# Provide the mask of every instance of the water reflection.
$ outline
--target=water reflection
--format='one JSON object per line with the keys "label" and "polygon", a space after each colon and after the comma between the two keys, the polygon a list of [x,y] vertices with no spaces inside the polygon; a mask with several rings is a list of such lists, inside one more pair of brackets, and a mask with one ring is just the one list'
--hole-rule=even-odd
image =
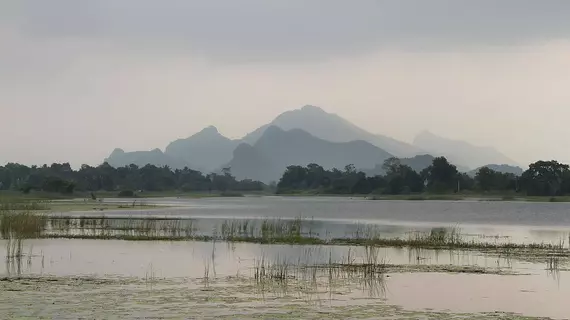
{"label": "water reflection", "polygon": [[[542,315],[549,314],[556,315],[568,311],[567,304],[560,304],[562,295],[570,294],[570,282],[566,260],[555,256],[546,263],[533,263],[459,251],[396,248],[375,248],[340,246],[301,246],[216,242],[151,242],[49,239],[39,240],[27,239],[22,242],[21,259],[9,259],[8,241],[0,240],[0,255],[7,258],[3,270],[0,266],[0,276],[52,276],[67,277],[88,276],[97,278],[134,277],[143,280],[151,294],[157,294],[168,279],[189,283],[196,281],[214,295],[220,287],[237,284],[270,301],[280,298],[316,303],[339,303],[348,299],[386,299],[390,302],[412,308],[430,307],[474,312],[500,310],[516,312],[521,311]],[[462,266],[475,272],[489,268],[506,273],[519,273],[524,275],[460,275]],[[515,298],[530,304],[533,299],[541,302],[533,308],[528,308],[511,302]],[[491,307],[486,304],[490,298],[494,299]]]}
{"label": "water reflection", "polygon": [[44,258],[43,253],[35,255],[33,245],[26,246],[24,245],[25,241],[22,239],[9,239],[4,241],[5,243],[5,268],[4,272],[0,272],[0,276],[4,274],[9,277],[12,276],[18,276],[31,273],[33,272],[32,264],[35,262],[40,262],[39,267],[40,274],[43,274],[44,262]]}
{"label": "water reflection", "polygon": [[[188,199],[162,198],[144,199],[149,205],[167,205],[177,207],[155,210],[142,210],[137,213],[144,215],[166,214],[175,216],[221,218],[240,217],[244,218],[281,217],[293,218],[300,215],[318,220],[339,220],[345,223],[354,221],[369,222],[380,221],[401,224],[437,224],[438,226],[450,224],[466,224],[510,226],[514,225],[533,226],[546,226],[559,229],[564,226],[570,230],[570,203],[554,203],[489,201],[372,201],[359,198],[333,197],[247,197],[243,198],[220,198]],[[106,199],[106,202],[122,202],[131,203],[133,199]],[[124,212],[116,211],[109,214],[124,214]]]}
{"label": "water reflection", "polygon": [[0,270],[0,274],[6,274],[13,271],[31,275],[50,274],[60,276],[87,275],[108,275],[145,277],[148,268],[151,264],[157,277],[178,277],[203,278],[206,273],[212,278],[231,276],[254,276],[256,262],[262,261],[273,264],[304,267],[330,265],[375,264],[431,266],[436,265],[448,265],[462,267],[475,266],[500,270],[508,270],[537,273],[547,270],[566,269],[567,259],[554,256],[546,263],[533,262],[514,260],[507,256],[488,255],[456,250],[436,250],[416,248],[374,248],[373,254],[370,247],[290,245],[264,245],[245,243],[211,242],[168,242],[100,240],[28,239],[21,242],[20,255],[12,255],[13,241],[1,240],[0,256],[5,257],[6,267]]}
{"label": "water reflection", "polygon": [[252,236],[261,237],[264,223],[280,224],[284,225],[292,221],[301,220],[299,234],[308,237],[313,237],[326,240],[340,238],[359,238],[372,235],[376,237],[387,238],[406,238],[414,237],[418,234],[432,234],[436,231],[443,230],[450,232],[458,231],[463,240],[494,244],[512,243],[519,244],[546,243],[570,248],[570,234],[568,230],[543,229],[532,227],[485,226],[450,224],[446,226],[437,226],[421,224],[385,224],[380,221],[364,223],[356,221],[322,220],[304,217],[290,218],[258,218],[244,219],[235,217],[231,218],[203,217],[194,218],[174,217],[166,215],[160,216],[156,215],[143,217],[132,214],[123,213],[119,215],[108,214],[96,216],[91,216],[83,214],[72,214],[64,216],[53,216],[45,227],[61,234],[83,235],[87,236],[100,235],[156,236],[175,237],[189,237],[196,236],[209,237],[222,235],[229,230],[235,236]]}

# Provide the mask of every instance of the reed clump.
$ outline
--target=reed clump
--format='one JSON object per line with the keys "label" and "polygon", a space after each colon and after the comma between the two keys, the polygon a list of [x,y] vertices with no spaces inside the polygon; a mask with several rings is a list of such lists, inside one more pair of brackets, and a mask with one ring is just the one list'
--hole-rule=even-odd
{"label": "reed clump", "polygon": [[196,229],[193,219],[164,218],[151,217],[147,218],[123,217],[108,217],[102,216],[98,217],[86,216],[77,217],[61,216],[49,217],[49,230],[44,237],[55,238],[59,236],[70,238],[113,239],[138,240],[178,240],[193,239]]}
{"label": "reed clump", "polygon": [[4,211],[0,213],[0,238],[5,239],[16,239],[39,238],[42,236],[47,224],[47,219],[45,215],[37,214],[29,212],[20,212],[14,211],[10,212]]}
{"label": "reed clump", "polygon": [[293,219],[282,219],[278,218],[272,219],[241,219],[225,220],[221,226],[221,240],[233,242],[249,242],[267,244],[325,244],[324,240],[313,236],[311,229],[311,222],[300,217]]}

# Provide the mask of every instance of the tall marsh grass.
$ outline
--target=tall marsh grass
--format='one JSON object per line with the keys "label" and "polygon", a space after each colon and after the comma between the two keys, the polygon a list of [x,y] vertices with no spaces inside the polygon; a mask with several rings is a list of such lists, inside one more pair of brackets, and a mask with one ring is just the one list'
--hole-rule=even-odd
{"label": "tall marsh grass", "polygon": [[0,213],[0,238],[5,239],[18,239],[37,238],[41,237],[46,228],[47,222],[47,217],[44,215],[27,212],[5,212]]}
{"label": "tall marsh grass", "polygon": [[[271,218],[261,219],[227,219],[217,224],[213,233],[201,232],[196,220],[183,218],[162,217],[139,217],[125,216],[117,217],[95,216],[50,216],[33,211],[13,210],[0,210],[0,238],[7,239],[51,238],[94,239],[149,240],[182,240],[244,242],[268,244],[315,245],[340,245],[372,247],[400,247],[436,249],[493,251],[508,254],[513,253],[524,253],[530,251],[541,252],[543,256],[554,254],[560,256],[570,257],[570,237],[568,245],[562,240],[558,243],[535,243],[527,244],[503,242],[490,242],[478,240],[468,240],[463,237],[459,228],[434,228],[427,232],[415,232],[403,237],[388,238],[383,235],[380,227],[373,224],[357,225],[356,231],[348,237],[340,238],[320,237],[312,231],[314,221],[299,217],[292,219]],[[9,205],[3,208],[13,208],[18,206]],[[26,204],[33,207],[38,205]]]}
{"label": "tall marsh grass", "polygon": [[222,223],[221,230],[221,239],[227,241],[267,243],[273,243],[310,244],[308,243],[318,244],[322,241],[314,237],[311,228],[312,221],[303,219],[300,217],[293,219],[282,219],[278,218],[272,219],[238,219],[226,220]]}

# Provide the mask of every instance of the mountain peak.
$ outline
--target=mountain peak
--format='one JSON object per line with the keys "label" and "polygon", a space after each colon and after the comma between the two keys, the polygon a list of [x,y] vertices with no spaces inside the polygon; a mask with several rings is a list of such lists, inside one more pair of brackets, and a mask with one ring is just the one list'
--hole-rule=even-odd
{"label": "mountain peak", "polygon": [[232,173],[241,180],[246,178],[268,182],[278,180],[287,167],[291,165],[306,165],[312,163],[317,163],[325,168],[343,168],[348,164],[353,164],[358,168],[372,168],[393,155],[361,139],[347,142],[333,142],[321,139],[300,128],[293,128],[285,130],[279,126],[269,125],[261,136],[252,146],[245,144],[237,148],[232,159],[229,164],[232,168]]}
{"label": "mountain peak", "polygon": [[201,171],[212,171],[216,170],[227,162],[231,158],[233,150],[236,148],[240,141],[232,140],[222,135],[215,126],[209,126],[187,138],[182,139],[178,139],[172,142],[166,147],[165,152],[170,157],[183,160],[190,165],[193,169],[197,169]]}
{"label": "mountain peak", "polygon": [[305,105],[300,109],[301,111],[310,112],[326,113],[326,111],[319,107],[312,105]]}
{"label": "mountain peak", "polygon": [[270,125],[265,129],[264,134],[276,134],[286,132],[283,129],[275,125]]}
{"label": "mountain peak", "polygon": [[334,113],[330,113],[319,107],[312,105],[306,105],[298,109],[287,111],[277,116],[272,122],[261,127],[247,135],[242,139],[252,145],[262,136],[264,132],[269,126],[274,125],[284,130],[301,129],[315,137],[333,142],[348,142],[358,140],[366,141],[397,156],[410,156],[422,150],[407,143],[401,142],[386,136],[373,134],[357,126],[345,119]]}
{"label": "mountain peak", "polygon": [[210,125],[201,130],[198,134],[219,134],[219,132],[217,128],[215,126],[211,125]]}
{"label": "mountain peak", "polygon": [[126,152],[123,149],[119,148],[115,148],[112,152],[112,154],[123,154]]}
{"label": "mountain peak", "polygon": [[425,129],[421,131],[414,137],[417,139],[423,137],[427,137],[432,138],[437,137],[439,137],[430,131],[426,129]]}
{"label": "mountain peak", "polygon": [[186,139],[219,139],[221,138],[226,139],[219,131],[216,126],[210,125]]}

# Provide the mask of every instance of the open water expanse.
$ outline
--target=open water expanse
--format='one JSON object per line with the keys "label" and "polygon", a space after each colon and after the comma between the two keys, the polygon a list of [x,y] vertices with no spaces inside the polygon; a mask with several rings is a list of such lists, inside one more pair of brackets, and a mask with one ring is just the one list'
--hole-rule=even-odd
{"label": "open water expanse", "polygon": [[[525,317],[564,319],[570,318],[570,276],[567,256],[570,230],[570,203],[489,202],[479,201],[375,201],[358,198],[290,197],[245,197],[192,199],[163,198],[135,200],[166,207],[148,210],[94,211],[64,213],[73,217],[106,217],[105,225],[114,232],[124,227],[124,218],[178,218],[183,223],[191,223],[193,233],[204,237],[218,234],[229,221],[267,221],[303,219],[302,233],[319,239],[352,238],[373,226],[377,236],[385,238],[405,238],[417,233],[432,233],[443,228],[459,230],[464,240],[488,243],[539,243],[559,245],[562,251],[552,255],[540,256],[471,250],[439,250],[417,247],[380,247],[337,245],[299,245],[196,240],[170,241],[135,241],[95,239],[23,239],[19,258],[13,256],[13,239],[0,240],[0,257],[7,257],[0,267],[0,318],[96,319],[153,318],[196,319],[206,318],[247,319],[301,318],[322,319],[518,319]],[[76,235],[96,231],[80,229],[79,222],[71,221],[66,233]],[[131,203],[133,199],[107,200]]]}
{"label": "open water expanse", "polygon": [[[268,197],[207,198],[195,199],[169,198],[143,199],[143,203],[182,207],[175,210],[159,210],[159,214],[172,214],[195,217],[288,217],[293,218],[299,216],[330,220],[355,221],[373,221],[419,223],[515,225],[558,227],[570,227],[570,203],[495,201],[464,200],[460,201],[431,201],[366,200],[362,198],[330,197]],[[130,203],[141,199],[111,199],[107,201]],[[157,214],[153,211],[147,214]]]}

